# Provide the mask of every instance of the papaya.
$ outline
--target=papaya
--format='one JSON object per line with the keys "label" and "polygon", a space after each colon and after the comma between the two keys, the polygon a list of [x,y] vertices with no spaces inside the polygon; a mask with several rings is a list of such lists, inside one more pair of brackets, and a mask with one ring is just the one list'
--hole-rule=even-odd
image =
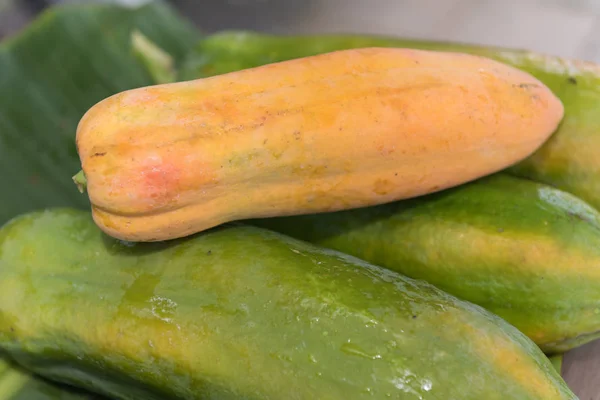
{"label": "papaya", "polygon": [[499,173],[440,193],[378,206],[332,213],[254,220],[253,224],[352,255],[416,279],[422,279],[455,296],[481,306],[503,318],[524,333],[547,353],[560,353],[600,337],[600,213],[579,198],[547,185],[503,173]]}
{"label": "papaya", "polygon": [[262,66],[203,79],[138,88],[116,94],[94,105],[81,119],[75,137],[83,174],[76,177],[77,182],[85,182],[96,224],[109,235],[127,241],[159,241],[186,236],[231,221],[249,218],[324,212],[379,204],[434,192],[499,171],[529,156],[551,135],[563,117],[563,105],[547,87],[527,73],[486,58],[464,54],[389,48],[367,48],[339,51]]}
{"label": "papaya", "polygon": [[323,35],[279,36],[246,31],[223,31],[201,39],[194,50],[190,52],[181,66],[177,79],[186,80],[222,74],[276,62],[341,50],[374,46],[463,53],[486,57],[527,72],[541,81],[560,99],[564,107],[564,116],[558,128],[544,144],[531,155],[507,169],[510,174],[531,179],[557,187],[576,195],[600,210],[600,158],[597,153],[600,148],[600,67],[595,63],[562,58],[525,50],[460,43],[430,41],[370,35]]}
{"label": "papaya", "polygon": [[239,223],[226,224],[182,239],[150,243],[125,242],[106,235],[96,226],[89,212],[70,209],[51,209],[22,215],[7,223],[0,231],[0,348],[21,365],[52,380],[78,386],[117,399],[138,400],[193,399],[426,399],[547,400],[576,398],[539,348],[528,338],[504,320],[478,306],[456,298],[423,281],[415,280],[353,257],[267,230]]}

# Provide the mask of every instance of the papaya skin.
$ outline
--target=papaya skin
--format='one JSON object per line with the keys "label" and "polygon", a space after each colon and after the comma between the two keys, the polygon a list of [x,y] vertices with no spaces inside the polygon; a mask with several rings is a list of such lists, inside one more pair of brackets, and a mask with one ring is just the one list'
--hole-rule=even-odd
{"label": "papaya skin", "polygon": [[446,189],[500,170],[523,160],[542,145],[561,122],[564,110],[558,98],[538,80],[524,72],[489,59],[463,54],[387,48],[366,48],[335,52],[277,63],[198,80],[135,89],[114,95],[91,108],[81,120],[77,132],[77,145],[96,223],[109,235],[130,241],[157,241],[186,236],[226,222],[250,218],[325,212],[375,205]]}
{"label": "papaya skin", "polygon": [[440,51],[449,51],[477,55],[496,60],[527,72],[541,81],[557,95],[564,106],[565,114],[556,132],[531,156],[509,168],[507,172],[551,185],[567,191],[586,201],[600,210],[600,158],[598,152],[600,145],[600,66],[595,63],[552,56],[525,50],[457,43],[428,41],[371,35],[335,35],[277,36],[245,31],[225,31],[208,36],[199,42],[195,50],[188,55],[180,70],[178,79],[186,80],[215,75],[275,62],[340,50],[374,46],[407,48]]}
{"label": "papaya skin", "polygon": [[564,352],[600,337],[600,213],[580,199],[568,193],[537,182],[501,173],[442,192],[422,197],[373,207],[324,214],[254,220],[254,224],[364,259],[416,279],[422,279],[457,297],[481,306],[500,316],[532,339],[541,349],[550,354]]}
{"label": "papaya skin", "polygon": [[105,236],[85,211],[56,209],[27,214],[13,220],[0,230],[0,347],[21,365],[53,380],[85,388],[116,399],[139,400],[197,399],[300,400],[325,399],[329,400],[366,399],[557,400],[576,399],[544,354],[526,336],[497,316],[447,294],[425,282],[413,280],[380,267],[267,230],[240,224],[223,226],[183,239],[158,243],[125,243]]}

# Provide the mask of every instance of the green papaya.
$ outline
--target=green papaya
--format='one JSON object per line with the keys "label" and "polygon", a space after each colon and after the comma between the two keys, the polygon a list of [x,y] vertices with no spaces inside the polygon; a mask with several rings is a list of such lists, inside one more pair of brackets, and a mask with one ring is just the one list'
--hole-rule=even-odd
{"label": "green papaya", "polygon": [[577,197],[544,184],[500,173],[455,188],[418,198],[372,207],[329,213],[255,220],[253,224],[352,255],[416,279],[423,279],[451,294],[479,305],[502,317],[523,332],[547,353],[565,351],[600,337],[600,213]]}
{"label": "green papaya", "polygon": [[88,212],[56,208],[15,217],[0,230],[0,348],[23,366],[53,380],[86,388],[113,398],[133,400],[178,399],[364,399],[545,399],[577,399],[538,347],[514,327],[480,307],[458,299],[425,282],[412,279],[336,251],[326,249],[261,228],[239,224],[224,225],[180,240],[151,243],[128,243],[109,238],[97,228]]}
{"label": "green papaya", "polygon": [[560,99],[564,105],[565,115],[560,127],[545,144],[532,155],[509,169],[513,175],[525,177],[558,187],[574,194],[600,209],[600,158],[597,153],[600,148],[600,67],[594,64],[568,60],[526,51],[462,44],[412,40],[388,37],[348,35],[278,36],[249,32],[232,32],[219,33],[205,37],[187,57],[180,69],[178,79],[186,80],[219,74],[285,60],[345,49],[363,47],[399,47],[443,51],[455,51],[485,56],[527,71],[548,86]]}

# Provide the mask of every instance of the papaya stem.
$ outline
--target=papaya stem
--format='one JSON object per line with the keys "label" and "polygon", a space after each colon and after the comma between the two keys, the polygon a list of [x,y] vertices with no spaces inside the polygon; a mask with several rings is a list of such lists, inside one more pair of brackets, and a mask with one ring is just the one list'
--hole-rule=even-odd
{"label": "papaya stem", "polygon": [[556,354],[548,357],[553,366],[558,373],[560,374],[562,371],[563,354]]}
{"label": "papaya stem", "polygon": [[174,67],[174,59],[165,51],[152,42],[138,30],[134,30],[131,35],[131,41],[134,55],[143,65],[155,83],[160,84],[173,83],[176,79]]}
{"label": "papaya stem", "polygon": [[77,186],[78,190],[81,192],[79,193],[84,193],[86,189],[87,185],[87,180],[85,176],[84,170],[80,170],[77,174],[72,177],[73,180]]}

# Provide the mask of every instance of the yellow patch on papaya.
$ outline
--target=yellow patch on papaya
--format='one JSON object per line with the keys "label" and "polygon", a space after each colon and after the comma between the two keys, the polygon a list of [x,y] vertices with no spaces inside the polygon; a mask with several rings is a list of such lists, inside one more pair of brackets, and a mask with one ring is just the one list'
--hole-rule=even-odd
{"label": "yellow patch on papaya", "polygon": [[[511,269],[529,274],[541,275],[546,278],[564,279],[570,275],[576,279],[583,279],[587,276],[596,279],[600,278],[600,255],[590,255],[573,245],[568,246],[549,235],[505,230],[495,233],[464,224],[451,222],[447,223],[427,218],[426,225],[421,218],[412,221],[413,226],[404,227],[407,231],[418,232],[419,237],[430,237],[430,244],[436,243],[434,247],[430,247],[426,241],[420,246],[424,248],[423,257],[428,259],[435,264],[442,264],[450,262],[449,256],[463,257],[462,249],[469,249],[469,256],[470,260],[479,259],[485,261],[478,265],[478,272],[487,269],[494,270],[496,265],[502,264],[502,273],[508,273]],[[452,264],[456,267],[464,267],[473,270],[472,263],[461,262]],[[452,240],[444,241],[439,240],[440,235],[452,235]],[[407,237],[406,243],[414,245]]]}
{"label": "yellow patch on papaya", "polygon": [[[530,393],[532,398],[548,400],[561,398],[561,394],[551,382],[545,370],[540,368],[536,361],[532,359],[524,352],[522,347],[516,345],[515,341],[504,335],[496,335],[484,333],[466,319],[460,323],[450,322],[454,326],[458,326],[463,335],[462,339],[471,344],[474,353],[494,367],[497,374],[510,377],[509,381],[513,382],[521,387],[526,392]],[[512,388],[507,388],[508,393]]]}

